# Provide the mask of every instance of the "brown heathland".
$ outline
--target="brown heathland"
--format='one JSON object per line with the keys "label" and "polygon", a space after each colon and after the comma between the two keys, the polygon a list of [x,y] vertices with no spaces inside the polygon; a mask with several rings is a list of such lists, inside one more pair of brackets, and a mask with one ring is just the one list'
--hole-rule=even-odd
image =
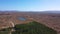
{"label": "brown heathland", "polygon": [[[48,14],[44,13],[39,13],[27,12],[7,12],[9,13],[6,12],[4,13],[0,13],[0,29],[3,28],[9,27],[13,27],[11,24],[12,21],[14,24],[14,25],[18,24],[22,24],[27,23],[34,20],[35,21],[36,21],[45,25],[49,27],[54,29],[60,34],[60,14],[50,14],[46,13]],[[23,21],[22,21],[18,19],[18,17],[23,17],[27,19]]]}

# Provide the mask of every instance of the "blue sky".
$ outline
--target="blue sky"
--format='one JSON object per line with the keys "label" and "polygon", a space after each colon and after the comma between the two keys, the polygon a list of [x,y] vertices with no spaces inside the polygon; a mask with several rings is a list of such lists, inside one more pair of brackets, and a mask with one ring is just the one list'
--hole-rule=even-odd
{"label": "blue sky", "polygon": [[39,11],[52,10],[60,10],[60,0],[0,0],[0,10],[12,10],[25,11]]}

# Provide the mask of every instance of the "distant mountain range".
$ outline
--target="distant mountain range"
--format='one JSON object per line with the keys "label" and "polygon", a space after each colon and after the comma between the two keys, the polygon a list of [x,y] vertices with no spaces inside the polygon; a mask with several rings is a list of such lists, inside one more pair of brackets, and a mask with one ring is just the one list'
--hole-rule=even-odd
{"label": "distant mountain range", "polygon": [[60,11],[0,11],[0,15],[2,13],[11,13],[22,12],[34,13],[60,13]]}
{"label": "distant mountain range", "polygon": [[45,13],[60,13],[60,11],[42,11]]}

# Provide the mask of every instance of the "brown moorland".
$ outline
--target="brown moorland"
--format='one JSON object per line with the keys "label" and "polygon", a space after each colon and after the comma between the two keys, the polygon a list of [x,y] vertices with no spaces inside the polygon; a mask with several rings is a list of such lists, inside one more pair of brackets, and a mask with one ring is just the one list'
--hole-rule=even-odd
{"label": "brown moorland", "polygon": [[[0,12],[0,30],[2,28],[13,27],[15,27],[11,25],[13,24],[16,25],[17,24],[22,24],[27,23],[34,20],[35,21],[36,21],[49,27],[56,30],[58,33],[59,34],[60,34],[60,14],[56,13],[58,14],[54,13],[47,13],[35,12],[9,12],[5,11],[7,12]],[[22,17],[26,18],[26,20],[20,20],[17,18]],[[12,23],[12,24],[11,24],[11,23]]]}

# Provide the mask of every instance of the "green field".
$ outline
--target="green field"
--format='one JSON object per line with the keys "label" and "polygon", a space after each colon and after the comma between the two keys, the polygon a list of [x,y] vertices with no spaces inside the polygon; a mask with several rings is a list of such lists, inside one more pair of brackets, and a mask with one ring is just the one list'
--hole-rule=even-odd
{"label": "green field", "polygon": [[26,24],[21,24],[15,25],[14,29],[17,31],[13,32],[11,33],[13,34],[56,34],[58,33],[54,30],[44,25],[34,21]]}

